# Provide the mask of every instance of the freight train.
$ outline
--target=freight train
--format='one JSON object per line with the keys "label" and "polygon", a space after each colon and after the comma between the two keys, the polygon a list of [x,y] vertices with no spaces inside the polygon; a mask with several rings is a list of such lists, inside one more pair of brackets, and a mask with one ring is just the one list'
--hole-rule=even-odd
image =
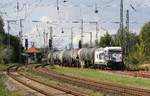
{"label": "freight train", "polygon": [[85,48],[77,49],[65,50],[50,52],[48,55],[48,59],[49,63],[58,64],[58,65],[67,66],[77,67],[81,67],[84,68],[82,67],[90,68],[88,67],[97,68],[105,68],[118,69],[122,69],[124,67],[123,56],[123,51],[121,47],[106,47],[104,48]]}

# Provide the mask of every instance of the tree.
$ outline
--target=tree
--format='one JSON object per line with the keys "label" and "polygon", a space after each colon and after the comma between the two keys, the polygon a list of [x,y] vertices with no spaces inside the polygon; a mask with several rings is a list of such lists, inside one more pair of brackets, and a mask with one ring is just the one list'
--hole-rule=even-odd
{"label": "tree", "polygon": [[12,49],[14,54],[13,55],[12,60],[11,58],[12,62],[18,62],[19,60],[20,53],[21,54],[23,52],[23,49],[22,49],[21,50],[21,53],[19,52],[20,47],[21,46],[21,49],[23,47],[22,46],[23,45],[21,45],[20,44],[20,41],[18,37],[10,35],[10,39],[11,43],[10,41],[11,49]]}
{"label": "tree", "polygon": [[13,59],[14,55],[13,54],[13,49],[11,48],[7,48],[3,49],[2,53],[4,56],[3,60],[5,64],[6,63],[11,63],[9,62],[13,61],[14,57]]}
{"label": "tree", "polygon": [[116,46],[122,46],[122,48],[124,44],[125,46],[125,40],[126,42],[125,37],[126,32],[125,34],[126,30],[124,27],[123,32],[122,32],[120,28],[119,28],[116,35],[114,39],[115,42],[114,42]]}
{"label": "tree", "polygon": [[141,63],[145,61],[145,54],[144,50],[145,52],[145,47],[144,43],[142,39],[141,38],[139,43],[136,43],[136,44],[133,51],[130,51],[129,57],[128,58],[130,63],[133,64],[137,64]]}
{"label": "tree", "polygon": [[[130,51],[129,57],[127,58],[129,58],[129,62],[132,64],[141,64],[145,62],[149,62],[150,54],[150,22],[147,23],[143,26],[139,35],[140,36],[134,36],[135,38],[133,39],[137,41],[135,42],[133,47]],[[131,35],[130,39],[132,40],[133,38]]]}
{"label": "tree", "polygon": [[4,23],[2,17],[0,15],[0,33],[2,34],[3,33],[4,35],[4,29],[3,26],[4,28]]}
{"label": "tree", "polygon": [[5,55],[3,51],[4,51],[5,45],[3,44],[5,36],[4,29],[3,30],[4,24],[2,18],[0,16],[0,63],[3,63],[4,61]]}
{"label": "tree", "polygon": [[1,43],[0,48],[0,64],[4,63],[4,61],[5,55],[3,51],[4,51],[4,44],[3,47]]}
{"label": "tree", "polygon": [[133,51],[135,46],[136,46],[136,44],[140,42],[139,37],[137,34],[133,33],[129,32],[131,33],[127,33],[127,39],[126,37],[127,45],[126,45],[128,49],[128,52]]}
{"label": "tree", "polygon": [[98,46],[103,47],[110,46],[114,45],[114,42],[111,36],[111,34],[110,36],[108,32],[105,33],[107,34],[103,34],[105,35],[100,38],[100,42],[99,42]]}
{"label": "tree", "polygon": [[123,34],[120,29],[118,31],[114,38],[114,45],[117,46],[122,46],[125,50],[126,55],[128,55],[130,52],[131,50],[132,52],[137,42],[139,42],[138,34],[137,36],[135,33],[130,32],[129,33],[125,27],[123,30]]}
{"label": "tree", "polygon": [[140,36],[141,40],[144,42],[145,48],[145,52],[147,56],[150,56],[150,22],[146,23],[142,28],[139,36]]}
{"label": "tree", "polygon": [[[9,61],[13,62],[17,62],[20,60],[18,59],[20,54],[18,50],[19,50],[20,46],[19,48],[20,44],[20,41],[18,37],[11,35],[6,34],[4,30],[4,25],[3,20],[0,16],[0,62],[6,61],[5,62]],[[8,39],[8,35],[10,38],[10,47],[8,47],[8,41],[7,43]]]}
{"label": "tree", "polygon": [[0,16],[0,46],[4,41],[5,35],[4,28],[3,30],[4,24],[2,18]]}

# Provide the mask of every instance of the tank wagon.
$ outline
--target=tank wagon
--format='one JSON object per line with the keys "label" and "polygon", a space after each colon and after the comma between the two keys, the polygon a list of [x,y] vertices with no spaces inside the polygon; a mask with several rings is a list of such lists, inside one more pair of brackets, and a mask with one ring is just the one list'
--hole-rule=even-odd
{"label": "tank wagon", "polygon": [[67,50],[57,51],[49,54],[48,56],[49,62],[51,59],[54,64],[58,64],[64,66],[80,67],[84,68],[82,67],[91,67],[106,68],[119,69],[124,67],[123,56],[123,51],[121,47],[107,47],[103,48],[85,48],[77,49]]}

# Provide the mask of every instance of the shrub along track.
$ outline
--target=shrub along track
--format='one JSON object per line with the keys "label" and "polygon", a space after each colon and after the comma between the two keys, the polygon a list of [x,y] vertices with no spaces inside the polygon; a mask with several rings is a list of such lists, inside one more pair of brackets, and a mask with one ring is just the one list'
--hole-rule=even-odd
{"label": "shrub along track", "polygon": [[49,84],[47,84],[41,81],[28,76],[20,72],[11,72],[9,68],[9,71],[7,72],[10,77],[24,85],[40,93],[47,96],[87,96],[86,94],[80,93],[73,90],[68,89],[56,86]]}
{"label": "shrub along track", "polygon": [[138,88],[126,86],[119,85],[108,82],[99,82],[92,80],[85,79],[71,76],[66,75],[62,74],[49,70],[46,68],[39,67],[36,69],[33,70],[41,73],[46,74],[48,74],[46,75],[50,77],[49,78],[56,80],[65,82],[77,85],[83,87],[84,87],[98,91],[105,93],[113,94],[117,95],[126,96],[150,96],[150,90]]}

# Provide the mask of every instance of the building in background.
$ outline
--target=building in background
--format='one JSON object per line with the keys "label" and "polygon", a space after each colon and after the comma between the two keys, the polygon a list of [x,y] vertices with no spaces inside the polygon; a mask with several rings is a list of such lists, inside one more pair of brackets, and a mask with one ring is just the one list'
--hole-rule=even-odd
{"label": "building in background", "polygon": [[28,49],[24,52],[28,55],[28,63],[40,63],[41,61],[42,55],[40,49],[33,47],[32,47]]}

